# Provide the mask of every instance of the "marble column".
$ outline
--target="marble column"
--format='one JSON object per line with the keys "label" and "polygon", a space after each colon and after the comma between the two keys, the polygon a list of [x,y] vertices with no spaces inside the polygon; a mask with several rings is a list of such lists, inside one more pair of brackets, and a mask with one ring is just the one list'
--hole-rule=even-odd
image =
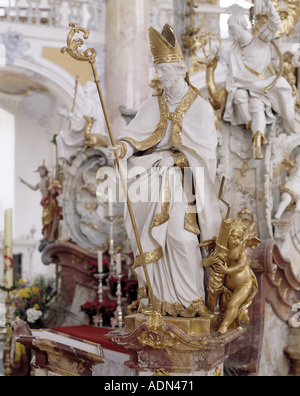
{"label": "marble column", "polygon": [[128,110],[137,111],[141,105],[150,96],[149,79],[149,46],[147,30],[148,28],[148,0],[107,0],[106,17],[106,101],[112,128],[116,136],[126,124],[124,118],[121,117],[120,106],[124,107]]}
{"label": "marble column", "polygon": [[[177,38],[178,41],[182,49],[184,49],[183,43],[182,36],[187,34],[186,33],[187,26],[189,23],[189,19],[187,15],[189,11],[189,7],[188,6],[187,1],[177,0],[173,0],[174,14],[174,28]],[[191,51],[189,50],[185,52],[184,53],[185,62],[189,69],[191,68],[192,64],[192,58]]]}
{"label": "marble column", "polygon": [[182,49],[183,45],[182,36],[182,34],[185,34],[187,21],[186,14],[188,10],[187,3],[186,1],[178,0],[173,0],[174,14],[174,28],[177,38],[178,41]]}

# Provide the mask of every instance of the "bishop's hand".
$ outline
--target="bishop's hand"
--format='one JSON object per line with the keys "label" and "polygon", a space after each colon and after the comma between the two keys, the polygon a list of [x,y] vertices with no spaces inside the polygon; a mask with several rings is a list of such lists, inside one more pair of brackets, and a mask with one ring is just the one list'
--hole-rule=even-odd
{"label": "bishop's hand", "polygon": [[121,149],[120,145],[117,144],[116,146],[110,146],[106,149],[108,149],[108,153],[107,155],[109,160],[114,160],[115,158],[115,152],[117,151],[119,158],[121,154]]}

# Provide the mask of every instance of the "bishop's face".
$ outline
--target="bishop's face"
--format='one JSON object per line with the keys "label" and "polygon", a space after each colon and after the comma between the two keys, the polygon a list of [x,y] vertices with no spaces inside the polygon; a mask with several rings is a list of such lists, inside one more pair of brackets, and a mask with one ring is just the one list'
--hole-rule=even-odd
{"label": "bishop's face", "polygon": [[163,89],[169,89],[178,82],[178,81],[181,77],[178,71],[174,66],[172,63],[162,63],[160,64],[155,66],[158,78],[161,82]]}

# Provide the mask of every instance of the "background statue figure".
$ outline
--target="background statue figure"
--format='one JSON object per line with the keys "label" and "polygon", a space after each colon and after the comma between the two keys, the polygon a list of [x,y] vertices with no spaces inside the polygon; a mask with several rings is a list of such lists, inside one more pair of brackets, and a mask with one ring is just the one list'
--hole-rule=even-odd
{"label": "background statue figure", "polygon": [[42,197],[41,204],[43,208],[42,221],[43,226],[42,233],[44,237],[40,244],[39,249],[41,251],[49,244],[55,242],[58,236],[58,230],[59,222],[62,218],[62,209],[59,205],[57,199],[61,191],[61,187],[59,182],[50,176],[47,168],[44,164],[38,168],[36,172],[39,172],[40,180],[34,187],[25,181],[20,177],[20,181],[34,191],[40,190]]}
{"label": "background statue figure", "polygon": [[[56,141],[58,153],[58,159],[64,158],[63,159],[68,160],[75,155],[78,149],[84,148],[87,140],[98,140],[98,145],[107,146],[107,130],[102,108],[97,93],[97,87],[91,80],[85,84],[84,90],[85,94],[85,99],[82,107],[71,113],[64,109],[61,109],[59,113],[62,116],[67,118],[70,122],[70,130],[61,130],[56,137]],[[93,122],[89,124],[88,120],[93,120]],[[93,138],[97,135],[97,139]],[[99,144],[101,139],[102,144]]]}
{"label": "background statue figure", "polygon": [[281,186],[280,191],[281,189],[281,201],[275,215],[275,219],[280,219],[286,210],[296,208],[296,212],[300,213],[300,154],[297,158],[295,167],[293,168],[289,177],[285,184]]}
{"label": "background statue figure", "polygon": [[266,93],[266,89],[274,82],[276,75],[272,62],[272,54],[274,50],[272,43],[281,26],[281,20],[271,0],[263,0],[263,16],[257,16],[257,24],[252,33],[248,30],[248,23],[246,17],[242,14],[233,14],[228,20],[229,31],[234,41],[229,54],[229,71],[226,83],[226,88],[228,95],[224,116],[224,120],[229,122],[233,125],[244,125],[252,132],[253,150],[254,159],[263,159],[262,146],[268,143],[267,137],[265,136],[266,126],[275,122],[277,115],[282,117],[284,128],[289,132],[294,132],[294,109],[295,105],[292,93],[292,89],[284,77],[280,77],[275,85]]}

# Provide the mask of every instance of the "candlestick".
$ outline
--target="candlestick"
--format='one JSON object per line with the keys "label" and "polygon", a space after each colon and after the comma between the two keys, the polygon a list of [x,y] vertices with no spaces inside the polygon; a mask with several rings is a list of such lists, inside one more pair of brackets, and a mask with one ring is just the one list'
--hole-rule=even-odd
{"label": "candlestick", "polygon": [[113,204],[112,189],[109,188],[108,191],[108,214],[111,218],[113,215]]}
{"label": "candlestick", "polygon": [[116,257],[116,267],[117,275],[120,275],[122,271],[121,258],[121,253],[118,253]]}
{"label": "candlestick", "polygon": [[115,274],[116,271],[114,259],[114,252],[115,254],[114,247],[114,221],[116,220],[117,216],[106,216],[105,219],[109,221],[109,253],[110,257],[109,272],[110,275]]}
{"label": "candlestick", "polygon": [[98,271],[100,274],[103,273],[103,255],[102,251],[98,251]]}
{"label": "candlestick", "polygon": [[[108,275],[104,273],[100,273],[94,275],[98,281],[98,300],[100,304],[103,302],[103,281],[107,276]],[[101,312],[99,312],[94,319],[94,323],[97,327],[99,325],[101,328],[103,325],[103,316]]]}
{"label": "candlestick", "polygon": [[121,274],[119,275],[117,275],[117,280],[118,282],[116,295],[117,297],[117,307],[115,313],[114,318],[116,321],[119,328],[122,328],[124,323],[122,305],[122,290],[121,283],[122,277],[125,275]]}
{"label": "candlestick", "polygon": [[5,224],[4,247],[4,286],[8,289],[12,288],[13,286],[13,264],[12,241],[12,209],[9,209],[5,211]]}

